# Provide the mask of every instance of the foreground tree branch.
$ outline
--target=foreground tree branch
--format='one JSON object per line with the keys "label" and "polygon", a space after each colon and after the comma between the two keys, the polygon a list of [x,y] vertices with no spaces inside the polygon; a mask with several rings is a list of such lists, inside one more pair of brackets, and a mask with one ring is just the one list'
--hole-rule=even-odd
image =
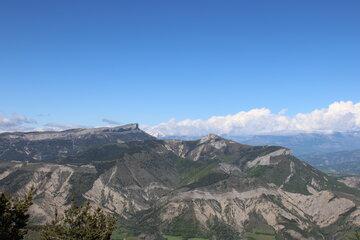
{"label": "foreground tree branch", "polygon": [[34,190],[32,188],[28,194],[21,198],[12,198],[5,194],[6,193],[1,193],[0,198],[0,239],[14,240],[18,240],[23,239],[27,232],[27,226],[29,218],[28,210],[32,203],[33,194]]}

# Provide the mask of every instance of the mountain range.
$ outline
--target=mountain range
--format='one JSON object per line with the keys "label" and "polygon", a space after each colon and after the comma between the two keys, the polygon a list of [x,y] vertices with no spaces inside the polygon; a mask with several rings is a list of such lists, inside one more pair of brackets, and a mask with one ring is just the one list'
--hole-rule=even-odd
{"label": "mountain range", "polygon": [[[319,169],[332,174],[345,175],[360,175],[360,133],[356,131],[351,132],[318,133],[304,133],[276,135],[249,135],[245,136],[229,135],[223,135],[223,137],[247,144],[252,145],[275,145],[287,147],[293,151],[294,155]],[[172,139],[193,140],[201,137],[198,136],[163,136],[162,139]]]}
{"label": "mountain range", "polygon": [[318,153],[306,154],[299,157],[304,159],[308,162],[313,166],[324,171],[331,173],[339,174],[356,175],[360,175],[360,149],[355,150],[342,151],[327,153]]}
{"label": "mountain range", "polygon": [[[343,151],[350,151],[360,149],[360,132],[356,131],[350,132],[317,133],[303,133],[281,134],[253,135],[221,135],[222,137],[243,143],[253,145],[277,145],[286,147],[292,149],[295,155],[303,155],[317,153],[315,154]],[[173,139],[192,140],[200,138],[202,136],[162,136],[161,139]]]}
{"label": "mountain range", "polygon": [[196,140],[170,140],[158,139],[142,131],[136,123],[113,128],[75,129],[59,132],[0,133],[0,191],[8,192],[14,195],[24,195],[31,187],[35,187],[34,203],[31,208],[32,224],[43,224],[49,221],[57,211],[61,213],[70,206],[71,202],[79,203],[89,202],[94,206],[98,206],[118,217],[119,225],[118,239],[175,239],[174,237],[206,239],[344,239],[348,233],[360,225],[360,191],[344,181],[338,181],[335,177],[327,175],[295,157],[289,148],[280,146],[254,146],[227,139],[211,134]]}

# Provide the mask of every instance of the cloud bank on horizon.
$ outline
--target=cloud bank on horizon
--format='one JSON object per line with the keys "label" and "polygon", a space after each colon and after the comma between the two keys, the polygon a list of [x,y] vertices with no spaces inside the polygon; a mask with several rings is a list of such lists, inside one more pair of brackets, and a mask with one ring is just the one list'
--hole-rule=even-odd
{"label": "cloud bank on horizon", "polygon": [[[335,132],[356,131],[360,130],[360,103],[354,103],[350,101],[339,101],[331,104],[326,108],[320,109],[316,109],[308,113],[299,113],[294,116],[287,116],[284,111],[277,113],[273,113],[269,108],[257,108],[224,116],[213,116],[207,119],[187,119],[178,121],[174,119],[152,126],[142,126],[144,130],[152,135],[159,137],[170,136],[200,136],[212,133],[222,135],[234,135],[279,134],[306,132]],[[40,124],[35,120],[22,115],[15,114],[8,117],[0,114],[0,132],[13,131],[36,131],[53,130],[57,131],[82,126],[80,125],[66,125],[59,123],[52,123]],[[113,126],[116,122],[106,119],[102,119],[102,123],[107,123],[108,126]]]}
{"label": "cloud bank on horizon", "polygon": [[179,121],[172,119],[166,122],[150,127],[146,127],[145,130],[152,135],[160,137],[167,136],[201,136],[209,133],[213,133],[221,135],[243,135],[266,134],[283,134],[305,132],[323,132],[325,133],[334,132],[355,131],[360,130],[360,103],[354,103],[350,101],[339,101],[331,104],[326,108],[320,109],[316,109],[308,113],[299,113],[292,117],[286,116],[284,111],[277,113],[272,113],[270,109],[266,108],[258,108],[247,111],[242,111],[232,115],[220,116],[213,116],[207,119],[187,119]]}
{"label": "cloud bank on horizon", "polygon": [[5,131],[28,131],[33,129],[33,125],[37,124],[38,123],[34,120],[25,116],[17,114],[14,114],[8,117],[4,116],[0,114],[0,132]]}

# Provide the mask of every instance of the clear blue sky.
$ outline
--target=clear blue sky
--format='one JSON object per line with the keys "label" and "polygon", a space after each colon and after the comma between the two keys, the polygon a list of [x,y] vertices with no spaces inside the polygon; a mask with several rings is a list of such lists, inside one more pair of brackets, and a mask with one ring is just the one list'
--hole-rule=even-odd
{"label": "clear blue sky", "polygon": [[133,122],[153,124],[173,118],[205,118],[212,115],[223,115],[258,107],[267,107],[276,112],[287,107],[289,115],[324,107],[337,100],[360,102],[360,1],[305,0],[263,1],[238,0],[234,1],[187,0],[175,1],[65,1],[33,1],[1,0],[0,5],[0,114],[18,113],[43,121],[92,125],[100,124],[103,117],[124,123]]}

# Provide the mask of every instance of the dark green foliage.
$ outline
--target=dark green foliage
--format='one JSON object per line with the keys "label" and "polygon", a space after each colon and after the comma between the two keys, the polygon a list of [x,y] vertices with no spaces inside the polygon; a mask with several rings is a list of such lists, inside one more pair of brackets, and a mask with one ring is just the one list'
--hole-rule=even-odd
{"label": "dark green foliage", "polygon": [[73,201],[77,204],[82,204],[85,199],[84,200],[83,194],[92,188],[92,183],[97,179],[98,175],[95,173],[88,173],[74,172],[70,179],[70,183],[72,187],[73,192],[72,201]]}
{"label": "dark green foliage", "polygon": [[33,172],[20,169],[13,172],[7,177],[1,180],[0,181],[0,185],[3,186],[4,191],[11,194],[16,192],[21,189],[24,185],[26,183],[31,179]]}
{"label": "dark green foliage", "polygon": [[216,240],[225,240],[223,239],[230,240],[240,240],[241,238],[239,234],[230,226],[224,223],[217,218],[215,218],[210,224],[210,238]]}
{"label": "dark green foliage", "polygon": [[223,180],[227,179],[229,176],[229,175],[222,172],[212,172],[202,177],[195,182],[187,186],[191,188],[191,189],[196,188],[208,186]]}
{"label": "dark green foliage", "polygon": [[194,188],[208,186],[228,178],[230,176],[226,173],[215,171],[219,163],[219,160],[213,159],[209,159],[205,161],[201,160],[197,161],[193,161],[188,159],[177,159],[176,166],[180,173],[181,179],[181,184],[191,188]]}
{"label": "dark green foliage", "polygon": [[153,237],[149,239],[155,239],[160,240],[165,239],[161,235],[160,227],[161,221],[159,217],[160,211],[157,207],[129,214],[127,218],[120,218],[118,226],[111,239],[137,239],[140,235],[144,236]]}
{"label": "dark green foliage", "polygon": [[113,231],[115,227],[115,219],[112,217],[106,214],[99,208],[94,211],[93,212],[89,204],[85,204],[84,206],[78,207],[73,204],[70,209],[66,210],[64,217],[60,218],[61,217],[56,216],[52,223],[45,226],[41,233],[41,239],[44,240],[102,240],[110,240]]}
{"label": "dark green foliage", "polygon": [[194,161],[187,159],[177,159],[176,163],[176,167],[180,173],[181,177],[181,182],[184,184],[189,184],[195,182],[202,177],[206,176],[208,174],[216,167],[218,163],[216,160],[202,161]]}
{"label": "dark green foliage", "polygon": [[265,174],[265,173],[269,167],[268,166],[258,165],[252,168],[248,171],[248,176],[251,177],[259,177]]}
{"label": "dark green foliage", "polygon": [[159,209],[155,208],[154,208],[132,214],[130,218],[126,220],[122,220],[121,223],[129,232],[134,235],[138,235],[142,233],[150,234],[154,234],[160,232],[159,229],[160,222],[159,215]]}
{"label": "dark green foliage", "polygon": [[68,156],[60,161],[63,162],[68,162],[82,164],[80,163],[95,162],[104,162],[120,158],[128,151],[129,151],[129,147],[125,144],[107,144],[102,146],[92,147],[76,154]]}
{"label": "dark green foliage", "polygon": [[310,195],[309,191],[307,189],[307,182],[305,182],[303,178],[297,177],[292,177],[288,183],[284,185],[284,190],[295,193],[300,193],[306,195]]}
{"label": "dark green foliage", "polygon": [[195,220],[191,214],[184,214],[175,218],[171,223],[166,230],[166,234],[177,236],[181,236],[186,238],[197,237],[202,237],[201,231],[199,227],[199,223]]}
{"label": "dark green foliage", "polygon": [[16,240],[23,239],[27,232],[27,226],[29,218],[28,211],[29,208],[32,204],[32,200],[33,190],[31,190],[24,198],[13,199],[7,196],[3,192],[0,196],[0,239],[12,240]]}
{"label": "dark green foliage", "polygon": [[349,238],[348,236],[348,240],[360,240],[360,231],[355,231]]}

